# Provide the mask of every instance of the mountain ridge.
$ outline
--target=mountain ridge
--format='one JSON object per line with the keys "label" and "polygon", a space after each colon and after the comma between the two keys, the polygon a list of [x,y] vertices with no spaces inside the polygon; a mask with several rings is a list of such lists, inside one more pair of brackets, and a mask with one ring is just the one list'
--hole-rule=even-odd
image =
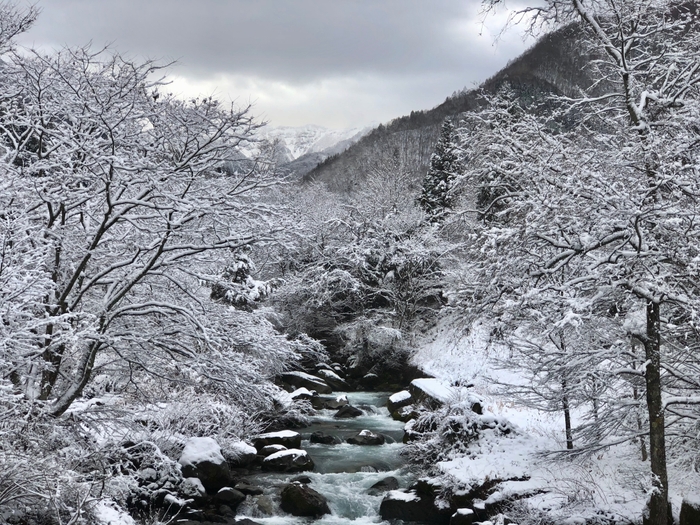
{"label": "mountain ridge", "polygon": [[443,120],[448,117],[457,118],[462,113],[478,109],[483,103],[480,92],[495,93],[506,83],[521,97],[539,97],[552,94],[573,96],[593,86],[592,77],[585,73],[591,58],[585,50],[580,26],[571,24],[543,36],[527,50],[494,75],[483,82],[478,88],[459,91],[432,109],[415,111],[378,126],[343,151],[327,158],[305,173],[302,180],[306,182],[317,181],[325,183],[331,191],[350,192],[360,183],[370,168],[391,156],[399,156],[405,169],[417,180],[422,178],[426,171]]}

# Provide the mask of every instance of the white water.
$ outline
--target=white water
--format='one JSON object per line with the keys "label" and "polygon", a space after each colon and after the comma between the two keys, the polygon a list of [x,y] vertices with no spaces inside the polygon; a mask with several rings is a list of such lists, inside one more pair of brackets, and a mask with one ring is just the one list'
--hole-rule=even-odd
{"label": "white water", "polygon": [[[244,504],[239,508],[238,518],[246,517],[265,525],[290,525],[310,522],[310,518],[300,518],[284,514],[278,507],[281,488],[292,479],[300,475],[308,475],[311,479],[310,487],[327,497],[332,514],[316,519],[314,523],[333,525],[383,523],[378,512],[383,495],[369,496],[366,490],[379,481],[390,476],[397,477],[402,488],[408,486],[410,481],[408,472],[403,468],[404,462],[399,454],[402,447],[403,423],[392,420],[385,406],[388,394],[360,392],[346,393],[352,406],[371,405],[378,413],[350,419],[334,419],[335,410],[322,410],[313,420],[312,426],[303,430],[302,448],[308,451],[315,463],[315,471],[298,474],[282,474],[260,473],[248,478],[251,483],[262,487],[276,504],[279,515],[272,517],[262,515],[252,506]],[[364,429],[379,432],[393,438],[396,442],[378,446],[358,446],[345,443],[338,445],[311,444],[308,439],[311,432],[320,431],[338,436],[344,441]],[[380,472],[366,472],[375,469]]]}

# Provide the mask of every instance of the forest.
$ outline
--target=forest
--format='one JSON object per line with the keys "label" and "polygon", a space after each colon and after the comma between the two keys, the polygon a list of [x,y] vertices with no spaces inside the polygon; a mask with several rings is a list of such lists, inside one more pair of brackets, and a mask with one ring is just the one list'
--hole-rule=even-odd
{"label": "forest", "polygon": [[[18,47],[14,40],[40,16],[36,8],[0,4],[0,522],[14,525],[221,523],[304,523],[304,515],[327,523],[556,524],[700,524],[700,7],[692,0],[547,0],[512,13],[511,23],[524,24],[548,46],[554,33],[569,39],[557,52],[571,54],[565,85],[556,86],[552,63],[534,89],[499,74],[477,90],[460,92],[434,115],[418,111],[368,135],[380,141],[339,154],[357,171],[301,181],[284,176],[251,108],[206,97],[184,100],[170,93],[168,70],[157,62],[132,60],[111,49],[65,48],[50,54]],[[355,483],[368,504],[362,511],[346,509],[339,486]],[[329,450],[360,462],[351,469],[335,470],[323,461]],[[346,442],[324,432],[346,432],[334,423],[354,418],[357,423]],[[298,510],[296,500],[314,500],[314,510]],[[502,0],[483,0],[487,16]],[[361,456],[373,446],[382,461]],[[427,121],[430,131],[410,128]]]}

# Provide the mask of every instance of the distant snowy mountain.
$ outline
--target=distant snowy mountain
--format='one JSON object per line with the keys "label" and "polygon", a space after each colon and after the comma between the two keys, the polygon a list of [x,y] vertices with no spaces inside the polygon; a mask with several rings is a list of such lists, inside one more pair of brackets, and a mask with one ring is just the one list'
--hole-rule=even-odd
{"label": "distant snowy mountain", "polygon": [[[286,162],[290,162],[310,153],[320,153],[332,149],[340,143],[348,141],[346,147],[358,140],[372,128],[353,128],[337,130],[315,125],[309,125],[298,127],[289,127],[285,126],[264,128],[260,133],[260,137],[271,142],[278,141],[277,152],[286,155]],[[278,158],[279,162],[284,159]]]}
{"label": "distant snowy mountain", "polygon": [[245,158],[252,159],[261,155],[272,155],[281,173],[294,177],[302,177],[333,155],[341,153],[361,139],[373,130],[375,125],[337,130],[315,125],[307,125],[299,127],[282,126],[278,127],[266,127],[260,130],[257,135],[258,141],[247,144],[239,149]]}

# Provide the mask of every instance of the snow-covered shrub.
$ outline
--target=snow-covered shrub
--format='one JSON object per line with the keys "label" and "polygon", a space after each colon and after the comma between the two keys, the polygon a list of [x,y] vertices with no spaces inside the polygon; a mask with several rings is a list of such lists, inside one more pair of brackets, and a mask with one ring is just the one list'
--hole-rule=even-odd
{"label": "snow-covered shrub", "polygon": [[211,285],[211,299],[248,311],[253,309],[271,293],[277,283],[275,280],[267,281],[255,279],[252,274],[257,270],[250,254],[252,250],[249,246],[245,246],[233,252],[233,261],[225,267],[220,277]]}
{"label": "snow-covered shrub", "polygon": [[480,438],[487,432],[494,433],[498,435],[508,435],[514,432],[514,428],[507,420],[489,415],[480,415],[472,411],[470,400],[459,400],[434,410],[421,409],[419,417],[407,423],[405,429],[410,441],[403,453],[412,461],[428,467],[434,467],[437,462],[449,460],[459,456],[469,455],[469,445]]}
{"label": "snow-covered shrub", "polygon": [[32,415],[32,405],[19,399],[10,404],[4,397],[0,402],[0,484],[0,523],[16,524],[33,523],[49,525],[64,523],[85,524],[91,523],[88,517],[90,505],[99,498],[105,484],[113,477],[114,473],[99,446],[80,420],[57,420],[37,414]]}

